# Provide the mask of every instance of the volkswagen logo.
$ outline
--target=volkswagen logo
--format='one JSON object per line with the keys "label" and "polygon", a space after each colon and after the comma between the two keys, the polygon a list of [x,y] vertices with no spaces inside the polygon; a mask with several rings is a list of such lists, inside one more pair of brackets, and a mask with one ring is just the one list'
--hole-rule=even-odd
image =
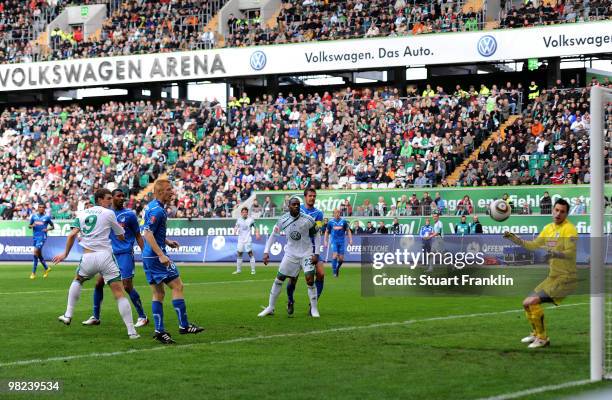
{"label": "volkswagen logo", "polygon": [[290,234],[290,238],[297,241],[301,239],[301,233],[297,231],[292,231]]}
{"label": "volkswagen logo", "polygon": [[250,65],[254,70],[259,71],[263,69],[266,66],[267,58],[264,52],[262,51],[256,51],[251,55],[250,60]]}
{"label": "volkswagen logo", "polygon": [[479,39],[477,45],[477,49],[480,55],[484,57],[490,57],[496,52],[497,48],[497,44],[496,40],[493,36],[489,35],[485,35]]}

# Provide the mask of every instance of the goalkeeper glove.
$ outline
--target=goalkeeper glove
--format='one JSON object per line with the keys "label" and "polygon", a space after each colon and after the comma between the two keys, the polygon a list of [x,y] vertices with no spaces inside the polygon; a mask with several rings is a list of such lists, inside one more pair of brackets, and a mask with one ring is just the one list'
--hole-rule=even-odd
{"label": "goalkeeper glove", "polygon": [[517,236],[513,233],[508,231],[505,231],[503,235],[504,238],[509,240],[518,245],[523,246],[523,240]]}

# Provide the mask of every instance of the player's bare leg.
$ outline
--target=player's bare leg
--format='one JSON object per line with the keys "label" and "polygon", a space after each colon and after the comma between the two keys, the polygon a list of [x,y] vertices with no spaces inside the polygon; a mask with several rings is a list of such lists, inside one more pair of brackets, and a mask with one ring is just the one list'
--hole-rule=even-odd
{"label": "player's bare leg", "polygon": [[541,306],[541,299],[537,296],[529,296],[523,301],[523,305],[527,317],[533,329],[532,333],[528,336],[522,339],[521,343],[530,343],[528,347],[531,348],[536,348],[548,346],[550,343],[548,336],[547,338],[544,322],[544,312]]}
{"label": "player's bare leg", "polygon": [[125,297],[124,293],[124,289],[122,283],[118,280],[114,281],[108,283],[114,296],[117,301],[118,310],[126,326],[128,333],[129,339],[136,339],[140,337],[137,333],[135,329],[134,324],[132,317],[132,312],[129,300]]}
{"label": "player's bare leg", "polygon": [[177,277],[166,284],[172,289],[172,304],[177,314],[179,322],[179,334],[197,334],[205,330],[201,327],[188,321],[183,291],[184,289],[184,285],[180,277]]}

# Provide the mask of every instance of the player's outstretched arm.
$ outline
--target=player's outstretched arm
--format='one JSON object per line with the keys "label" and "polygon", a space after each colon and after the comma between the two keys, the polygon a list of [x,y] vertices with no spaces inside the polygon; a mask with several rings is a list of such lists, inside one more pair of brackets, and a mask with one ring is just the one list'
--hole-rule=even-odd
{"label": "player's outstretched arm", "polygon": [[545,245],[545,240],[541,233],[537,238],[532,241],[527,241],[520,238],[512,232],[506,231],[503,236],[505,238],[520,246],[521,246],[529,250],[535,250],[540,248]]}
{"label": "player's outstretched arm", "polygon": [[351,231],[350,227],[346,229],[349,240],[349,245],[352,245],[353,241],[352,231]]}
{"label": "player's outstretched arm", "polygon": [[67,238],[65,249],[65,250],[62,254],[56,255],[53,259],[53,263],[56,264],[60,263],[62,261],[67,257],[71,250],[73,246],[77,236],[80,231],[78,228],[74,227],[70,233],[69,234]]}
{"label": "player's outstretched arm", "polygon": [[55,226],[51,220],[49,220],[49,224],[48,227],[44,230],[47,232],[51,231],[55,229]]}

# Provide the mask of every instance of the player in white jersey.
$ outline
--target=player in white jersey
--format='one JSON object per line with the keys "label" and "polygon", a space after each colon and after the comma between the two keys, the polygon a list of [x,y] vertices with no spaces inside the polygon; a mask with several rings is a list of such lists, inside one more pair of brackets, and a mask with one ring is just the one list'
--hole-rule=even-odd
{"label": "player in white jersey", "polygon": [[[287,277],[293,278],[297,277],[301,269],[303,270],[308,288],[311,310],[311,316],[316,318],[320,316],[317,303],[317,291],[314,285],[315,267],[319,259],[320,239],[320,233],[313,218],[300,210],[300,198],[294,197],[289,200],[289,213],[284,214],[278,221],[274,228],[273,232],[268,239],[264,250],[263,261],[266,266],[269,261],[269,254],[270,248],[274,241],[274,236],[282,232],[287,234],[287,242],[284,255],[270,293],[269,304],[258,316],[262,317],[274,313],[275,305],[283,284]],[[314,238],[314,255],[313,252],[313,243],[311,238]]]}
{"label": "player in white jersey", "polygon": [[[255,258],[252,249],[252,243],[251,228],[255,226],[255,220],[251,217],[249,217],[249,211],[247,207],[243,207],[241,210],[241,217],[236,221],[235,230],[235,234],[238,235],[236,270],[232,274],[240,274],[243,260],[243,252],[246,251],[250,258],[251,274],[255,274],[255,266],[256,268]],[[256,227],[255,230],[256,240],[258,240],[260,236]]]}
{"label": "player in white jersey", "polygon": [[75,307],[81,294],[82,283],[99,273],[110,287],[117,301],[119,312],[127,328],[129,339],[136,339],[140,337],[135,330],[129,301],[125,298],[119,269],[112,250],[111,241],[109,237],[111,229],[120,240],[124,240],[124,230],[117,221],[115,214],[110,208],[112,201],[112,196],[110,191],[106,189],[99,189],[94,195],[96,206],[89,208],[77,213],[77,217],[72,225],[72,231],[68,234],[65,250],[62,254],[57,255],[52,259],[56,265],[67,257],[74,243],[79,235],[79,243],[83,249],[83,254],[75,277],[69,289],[67,307],[66,312],[57,319],[66,325],[70,325]]}

